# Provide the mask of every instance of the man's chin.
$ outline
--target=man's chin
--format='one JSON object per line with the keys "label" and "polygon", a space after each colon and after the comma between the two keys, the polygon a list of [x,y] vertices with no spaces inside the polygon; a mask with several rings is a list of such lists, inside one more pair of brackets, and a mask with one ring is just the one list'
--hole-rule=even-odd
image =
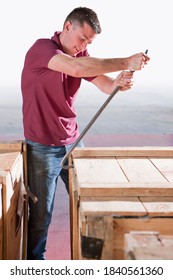
{"label": "man's chin", "polygon": [[75,50],[73,51],[70,52],[70,50],[67,54],[71,56],[76,56],[80,51]]}

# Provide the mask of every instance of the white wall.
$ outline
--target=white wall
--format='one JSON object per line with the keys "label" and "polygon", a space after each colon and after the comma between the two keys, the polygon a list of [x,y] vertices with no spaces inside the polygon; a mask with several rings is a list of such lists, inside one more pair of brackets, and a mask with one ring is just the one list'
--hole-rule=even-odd
{"label": "white wall", "polygon": [[0,86],[7,87],[15,85],[20,86],[20,79],[25,53],[37,38],[44,37],[51,37],[54,31],[62,29],[63,22],[67,14],[74,8],[80,6],[87,6],[94,9],[99,16],[103,31],[96,39],[89,48],[91,56],[110,57],[126,56],[149,49],[149,55],[151,58],[150,64],[141,72],[135,74],[136,86],[144,85],[157,87],[172,86],[172,64],[173,60],[172,55],[173,45],[172,38],[172,28],[173,24],[171,0],[112,0],[103,1],[97,0],[69,0],[60,1],[56,0],[14,0],[1,1],[0,12],[0,26],[1,42],[0,61],[1,67]]}

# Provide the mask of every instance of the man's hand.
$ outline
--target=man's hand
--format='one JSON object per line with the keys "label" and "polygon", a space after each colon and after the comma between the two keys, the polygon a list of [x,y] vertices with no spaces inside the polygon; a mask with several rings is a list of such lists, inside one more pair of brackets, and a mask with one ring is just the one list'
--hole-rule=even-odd
{"label": "man's hand", "polygon": [[133,77],[133,72],[127,71],[122,71],[116,78],[114,81],[115,88],[116,86],[120,86],[120,91],[125,91],[129,89],[131,89],[131,88],[133,85],[132,79]]}
{"label": "man's hand", "polygon": [[138,53],[127,58],[128,62],[128,69],[131,71],[135,71],[140,70],[147,64],[150,59],[147,55],[141,52],[142,53]]}

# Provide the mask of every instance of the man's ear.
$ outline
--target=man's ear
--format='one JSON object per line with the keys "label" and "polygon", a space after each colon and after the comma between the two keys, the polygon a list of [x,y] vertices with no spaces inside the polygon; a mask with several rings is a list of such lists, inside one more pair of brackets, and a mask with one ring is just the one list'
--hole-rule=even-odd
{"label": "man's ear", "polygon": [[70,21],[66,21],[68,22],[65,22],[64,27],[64,29],[67,33],[69,31],[72,25]]}

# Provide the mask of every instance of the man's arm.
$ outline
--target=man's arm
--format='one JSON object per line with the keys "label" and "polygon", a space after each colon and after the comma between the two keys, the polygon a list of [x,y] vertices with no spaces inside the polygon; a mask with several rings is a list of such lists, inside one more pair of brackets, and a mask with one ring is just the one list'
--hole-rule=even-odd
{"label": "man's arm", "polygon": [[146,64],[149,59],[146,55],[142,53],[139,53],[132,56],[125,58],[109,58],[103,59],[105,58],[83,57],[72,57],[68,55],[64,54],[58,54],[52,57],[49,62],[48,64],[48,68],[52,70],[61,72],[74,77],[88,77],[97,76],[108,73],[113,72],[125,70],[130,70],[132,71],[141,70],[144,64]]}
{"label": "man's arm", "polygon": [[129,71],[122,71],[117,77],[113,79],[114,78],[104,75],[97,76],[95,79],[94,78],[91,82],[98,88],[103,92],[107,94],[111,94],[116,87],[119,86],[121,87],[120,90],[123,91],[130,89],[132,87],[133,83],[132,84],[133,73]]}

